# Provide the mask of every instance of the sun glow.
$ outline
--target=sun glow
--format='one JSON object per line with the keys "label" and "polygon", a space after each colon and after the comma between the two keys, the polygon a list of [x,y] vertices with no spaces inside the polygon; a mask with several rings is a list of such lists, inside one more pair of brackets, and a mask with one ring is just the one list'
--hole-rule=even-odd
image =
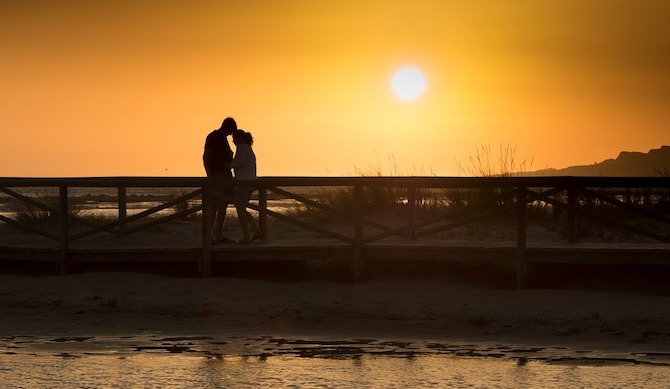
{"label": "sun glow", "polygon": [[409,101],[417,98],[422,95],[426,87],[426,80],[422,72],[418,69],[414,67],[408,66],[409,67],[404,67],[395,72],[391,81],[392,88],[396,96],[397,96],[403,100]]}

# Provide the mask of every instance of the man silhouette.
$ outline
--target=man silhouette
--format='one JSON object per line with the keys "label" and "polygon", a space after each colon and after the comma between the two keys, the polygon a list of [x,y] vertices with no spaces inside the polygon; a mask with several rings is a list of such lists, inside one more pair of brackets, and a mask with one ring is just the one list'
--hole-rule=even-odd
{"label": "man silhouette", "polygon": [[[203,157],[203,162],[208,178],[228,180],[232,181],[233,178],[230,165],[233,159],[233,153],[227,138],[238,128],[234,118],[228,117],[222,123],[220,128],[211,132],[207,137],[205,143]],[[230,186],[214,192],[212,198],[212,205],[214,212],[212,219],[212,243],[234,242],[230,239],[223,236],[223,229],[229,200],[221,196],[223,195],[234,196],[234,187]]]}

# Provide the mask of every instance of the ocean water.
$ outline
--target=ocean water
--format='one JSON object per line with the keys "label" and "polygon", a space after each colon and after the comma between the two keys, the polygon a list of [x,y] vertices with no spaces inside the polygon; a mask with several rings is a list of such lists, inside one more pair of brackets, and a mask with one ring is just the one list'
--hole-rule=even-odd
{"label": "ocean water", "polygon": [[62,387],[85,388],[113,387],[118,388],[182,388],[186,387],[219,388],[285,387],[302,388],[354,387],[359,388],[541,388],[664,388],[670,383],[670,366],[623,363],[550,363],[542,361],[530,361],[521,364],[515,359],[506,359],[426,355],[411,357],[357,355],[332,358],[307,358],[294,356],[248,357],[238,356],[210,357],[147,352],[138,354],[126,355],[100,353],[81,356],[63,355],[48,353],[0,355],[0,380],[3,388]]}
{"label": "ocean water", "polygon": [[[80,217],[101,217],[114,218],[118,217],[119,211],[117,202],[101,202],[91,201],[89,202],[77,205],[77,209]],[[131,216],[161,205],[165,202],[157,201],[137,201],[128,203],[126,209],[127,216]],[[295,208],[300,205],[297,201],[290,199],[282,199],[280,200],[268,200],[268,209],[273,211],[282,213]],[[16,214],[15,207],[9,203],[0,204],[0,215],[11,218],[15,218]],[[154,213],[158,216],[168,216],[176,211],[172,208],[168,208]],[[189,200],[190,207],[200,205],[200,200]],[[229,211],[235,213],[234,206],[230,205]],[[252,200],[253,204],[258,205],[258,201]],[[256,211],[250,209],[250,212],[255,213]]]}

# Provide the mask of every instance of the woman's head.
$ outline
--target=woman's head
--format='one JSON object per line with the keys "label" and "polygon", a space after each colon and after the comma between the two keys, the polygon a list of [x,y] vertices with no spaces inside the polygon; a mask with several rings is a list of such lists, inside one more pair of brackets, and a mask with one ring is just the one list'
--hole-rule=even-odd
{"label": "woman's head", "polygon": [[253,144],[253,138],[251,133],[247,132],[243,131],[245,130],[238,129],[233,132],[233,142],[236,144],[245,143],[251,145]]}

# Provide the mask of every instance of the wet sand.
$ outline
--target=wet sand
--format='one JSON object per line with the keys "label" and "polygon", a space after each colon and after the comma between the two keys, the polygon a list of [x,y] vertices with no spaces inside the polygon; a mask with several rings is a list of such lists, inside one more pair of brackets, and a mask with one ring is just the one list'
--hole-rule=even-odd
{"label": "wet sand", "polygon": [[567,363],[633,363],[670,364],[670,296],[603,291],[538,289],[508,290],[441,277],[414,279],[389,278],[372,280],[356,284],[320,281],[281,282],[232,278],[186,278],[126,272],[102,272],[59,276],[36,276],[0,275],[0,353],[12,355],[46,352],[64,356],[78,356],[94,353],[136,353],[145,352],[188,353],[217,357],[244,355],[263,357],[282,355],[309,357],[370,354],[393,355],[443,354],[516,358],[523,364],[527,359]]}

